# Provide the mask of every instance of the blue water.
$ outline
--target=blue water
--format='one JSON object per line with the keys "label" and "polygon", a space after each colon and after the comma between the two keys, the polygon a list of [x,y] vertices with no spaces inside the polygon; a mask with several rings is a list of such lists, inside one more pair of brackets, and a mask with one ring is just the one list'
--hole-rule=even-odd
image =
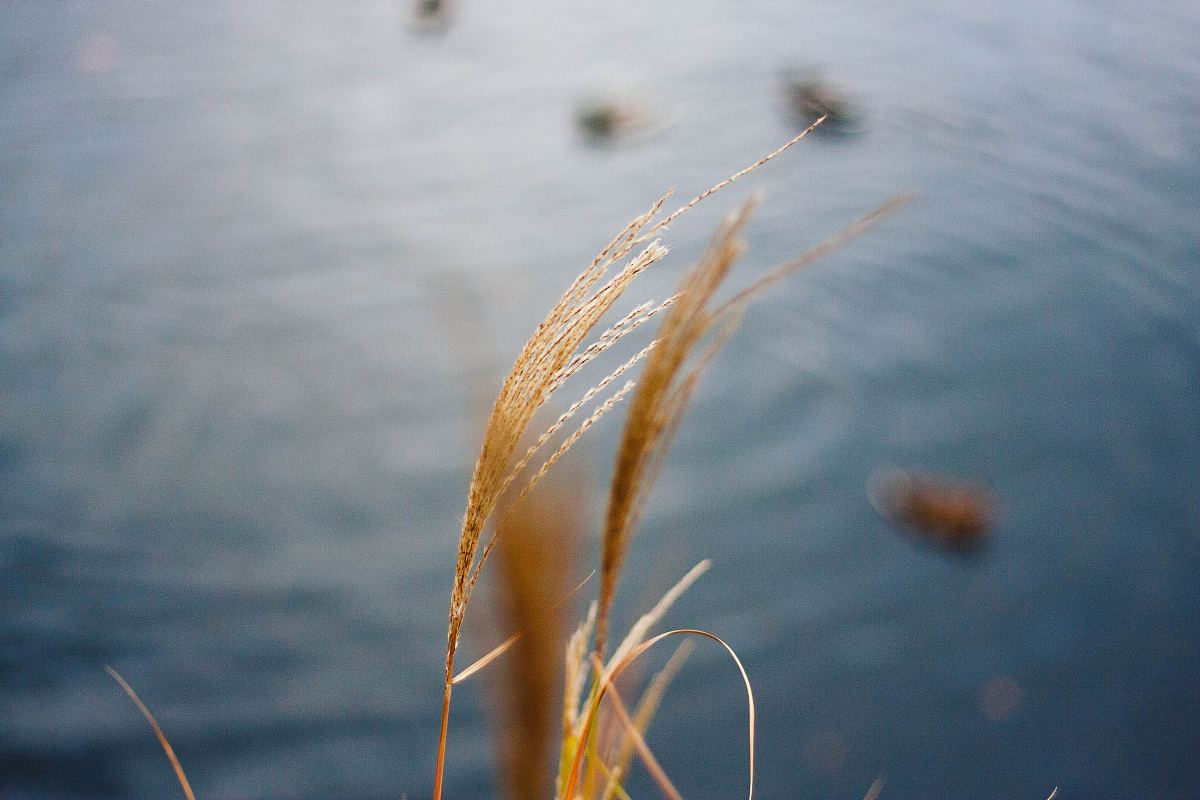
{"label": "blue water", "polygon": [[[481,405],[546,307],[611,234],[671,185],[687,198],[793,135],[779,75],[817,64],[861,109],[857,136],[813,138],[672,227],[673,257],[642,279],[633,297],[664,297],[721,215],[757,189],[763,197],[736,280],[747,280],[905,188],[917,193],[916,205],[759,301],[707,376],[654,496],[623,583],[625,619],[703,556],[716,563],[670,618],[725,635],[748,665],[759,703],[760,796],[858,798],[882,775],[885,797],[1001,798],[1200,797],[1200,9],[1189,3],[1012,3],[996,8],[917,3],[460,4],[442,33],[413,30],[407,4],[25,2],[0,9],[0,797],[164,797],[178,789],[146,726],[102,668],[116,666],[158,714],[202,798],[379,798],[430,794],[449,577]],[[715,650],[700,649],[654,726],[651,743],[687,798],[738,797],[745,784],[744,707],[735,671]],[[989,547],[975,560],[952,559],[892,531],[866,502],[870,476],[891,465],[982,480],[998,500],[1000,519]],[[447,789],[454,798],[492,795],[487,697],[468,684],[456,696]],[[573,125],[581,102],[616,89],[659,109],[660,127],[628,141],[592,147]],[[580,455],[599,506],[618,425],[606,419]],[[486,634],[493,624],[483,606],[468,626]]]}

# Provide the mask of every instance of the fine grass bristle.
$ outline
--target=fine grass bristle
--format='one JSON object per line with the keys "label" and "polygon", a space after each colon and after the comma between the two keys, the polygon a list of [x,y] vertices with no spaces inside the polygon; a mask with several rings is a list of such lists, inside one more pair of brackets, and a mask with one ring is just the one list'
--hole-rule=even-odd
{"label": "fine grass bristle", "polygon": [[106,670],[130,698],[149,724],[173,769],[186,800],[195,800],[195,796],[180,762],[175,753],[173,748],[153,715],[128,682],[111,666],[105,666]]}
{"label": "fine grass bristle", "polygon": [[913,201],[914,195],[910,192],[899,192],[859,219],[797,256],[774,267],[749,286],[739,292],[723,304],[722,311],[743,306],[771,286],[837,250],[895,213]]}

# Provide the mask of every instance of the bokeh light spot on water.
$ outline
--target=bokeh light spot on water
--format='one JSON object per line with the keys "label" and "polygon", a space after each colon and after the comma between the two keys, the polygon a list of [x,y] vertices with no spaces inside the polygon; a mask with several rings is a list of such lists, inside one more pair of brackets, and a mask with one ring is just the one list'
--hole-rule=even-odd
{"label": "bokeh light spot on water", "polygon": [[815,733],[805,740],[803,748],[804,763],[812,770],[828,773],[835,773],[841,770],[850,754],[850,749],[845,739],[835,731],[828,730]]}
{"label": "bokeh light spot on water", "polygon": [[1024,697],[1024,693],[1021,687],[1012,677],[1001,675],[990,679],[984,684],[981,694],[981,709],[984,716],[990,721],[997,722],[1007,720],[1020,709]]}
{"label": "bokeh light spot on water", "polygon": [[92,74],[105,73],[110,71],[117,65],[120,52],[118,44],[112,36],[104,33],[95,33],[87,36],[79,42],[76,54],[76,63],[79,70],[83,73]]}

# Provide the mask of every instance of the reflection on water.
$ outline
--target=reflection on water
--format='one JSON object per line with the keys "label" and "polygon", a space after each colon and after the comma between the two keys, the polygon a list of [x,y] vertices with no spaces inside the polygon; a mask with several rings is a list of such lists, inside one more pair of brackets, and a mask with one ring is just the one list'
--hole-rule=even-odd
{"label": "reflection on water", "polygon": [[[780,71],[815,63],[861,107],[856,137],[808,141],[753,179],[767,196],[752,225],[744,276],[798,251],[901,187],[918,191],[919,205],[759,302],[707,378],[654,497],[626,579],[632,611],[702,556],[716,564],[673,617],[727,635],[749,666],[761,707],[760,780],[764,794],[858,797],[882,774],[885,796],[1044,797],[1055,784],[1077,796],[1196,796],[1200,649],[1200,318],[1196,215],[1200,14],[1187,5],[1017,3],[983,12],[919,4],[619,4],[598,11],[530,4],[458,4],[436,37],[413,30],[413,4],[4,4],[0,14],[0,795],[146,797],[177,791],[145,725],[101,668],[113,663],[156,711],[202,796],[385,797],[429,792],[451,561],[472,446],[473,375],[495,381],[545,307],[610,234],[672,184],[686,197],[767,152],[796,130]],[[687,797],[725,796],[744,785],[741,696],[718,655],[697,652],[650,740]],[[869,477],[888,465],[979,480],[996,496],[997,524],[982,558],[961,563],[892,535],[867,503]],[[588,96],[633,84],[670,106],[671,126],[600,149],[581,141],[574,115]],[[448,790],[456,797],[488,795],[490,751],[479,696],[466,687],[456,703]],[[721,212],[746,193],[737,188],[673,227],[674,260],[644,278],[642,296],[664,296]],[[598,484],[613,443],[611,426],[593,439]]]}

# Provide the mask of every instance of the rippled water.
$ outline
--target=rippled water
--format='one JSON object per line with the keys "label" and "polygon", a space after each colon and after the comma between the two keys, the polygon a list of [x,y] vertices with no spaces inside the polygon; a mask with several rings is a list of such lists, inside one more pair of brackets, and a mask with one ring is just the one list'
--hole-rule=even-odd
{"label": "rippled water", "polygon": [[[449,577],[479,405],[545,308],[615,230],[670,185],[687,197],[767,152],[795,132],[780,89],[783,70],[814,63],[849,93],[864,114],[859,136],[811,139],[748,181],[764,193],[740,275],[748,277],[826,235],[900,188],[917,191],[918,204],[758,303],[707,378],[654,497],[625,582],[628,614],[702,556],[716,563],[672,617],[728,636],[750,668],[760,706],[759,780],[763,796],[858,797],[882,774],[887,797],[1073,797],[1197,797],[1200,788],[1200,233],[1200,13],[1188,4],[1017,2],[984,11],[948,3],[897,3],[461,4],[441,35],[413,31],[405,4],[30,3],[0,6],[0,775],[0,797],[153,797],[178,791],[146,728],[101,668],[116,665],[159,714],[202,797],[366,798],[429,794]],[[652,743],[688,798],[737,796],[744,784],[743,714],[736,676],[715,652],[700,652],[657,723]],[[952,560],[896,535],[874,515],[864,492],[872,473],[889,464],[979,478],[998,496],[1001,516],[991,547],[976,560]],[[579,103],[614,86],[659,105],[665,130],[614,146],[589,147],[573,125]],[[491,793],[485,699],[468,687],[456,697],[449,784],[455,798]],[[645,277],[639,297],[665,295],[720,215],[748,194],[738,186],[672,228],[675,257]],[[610,421],[585,451],[600,492],[617,429]]]}

